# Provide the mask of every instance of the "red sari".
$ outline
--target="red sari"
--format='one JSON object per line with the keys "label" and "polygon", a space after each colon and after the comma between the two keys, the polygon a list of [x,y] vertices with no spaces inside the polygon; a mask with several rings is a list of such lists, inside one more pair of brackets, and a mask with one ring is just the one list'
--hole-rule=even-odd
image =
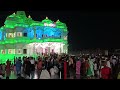
{"label": "red sari", "polygon": [[67,79],[67,63],[68,62],[64,61],[64,79]]}
{"label": "red sari", "polygon": [[112,69],[106,66],[105,67],[101,69],[101,75],[102,79],[110,79],[111,70]]}
{"label": "red sari", "polygon": [[6,64],[7,64],[6,67],[6,76],[8,76],[9,78],[11,70],[11,65],[10,61],[7,61]]}

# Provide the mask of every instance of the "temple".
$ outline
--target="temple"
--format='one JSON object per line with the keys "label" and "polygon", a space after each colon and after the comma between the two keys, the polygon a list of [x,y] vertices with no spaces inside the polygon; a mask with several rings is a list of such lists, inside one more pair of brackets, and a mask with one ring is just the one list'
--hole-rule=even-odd
{"label": "temple", "polygon": [[31,56],[35,57],[42,54],[58,53],[59,54],[64,53],[68,53],[68,44],[67,37],[68,33],[66,24],[58,20],[55,22],[51,20],[47,17],[43,20],[41,21],[34,21],[31,17],[30,15],[27,17],[24,11],[16,11],[18,12],[14,13],[6,18],[5,22],[4,23],[4,27],[3,25],[0,29],[0,63],[2,63],[6,62],[7,59],[14,60],[14,57]]}

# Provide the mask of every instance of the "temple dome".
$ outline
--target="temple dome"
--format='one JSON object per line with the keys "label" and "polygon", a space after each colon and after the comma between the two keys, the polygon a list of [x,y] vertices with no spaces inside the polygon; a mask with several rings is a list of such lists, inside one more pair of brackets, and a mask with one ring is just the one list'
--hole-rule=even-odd
{"label": "temple dome", "polygon": [[49,19],[48,18],[47,16],[43,21],[42,19],[42,23],[49,23],[47,24],[53,23],[53,21]]}

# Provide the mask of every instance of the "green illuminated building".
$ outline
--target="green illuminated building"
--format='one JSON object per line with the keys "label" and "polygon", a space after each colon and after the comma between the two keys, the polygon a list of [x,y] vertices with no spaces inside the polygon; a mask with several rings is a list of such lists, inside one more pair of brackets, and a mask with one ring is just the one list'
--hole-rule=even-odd
{"label": "green illuminated building", "polygon": [[2,63],[6,62],[7,59],[14,60],[14,57],[29,56],[36,56],[40,55],[44,53],[54,53],[54,52],[59,54],[62,53],[68,53],[68,46],[67,35],[68,33],[66,24],[58,20],[55,22],[51,20],[46,17],[44,20],[40,21],[34,21],[31,17],[31,16],[26,17],[26,15],[24,11],[16,11],[18,12],[14,13],[6,18],[5,22],[4,23],[4,27],[3,25],[0,29],[0,63]]}

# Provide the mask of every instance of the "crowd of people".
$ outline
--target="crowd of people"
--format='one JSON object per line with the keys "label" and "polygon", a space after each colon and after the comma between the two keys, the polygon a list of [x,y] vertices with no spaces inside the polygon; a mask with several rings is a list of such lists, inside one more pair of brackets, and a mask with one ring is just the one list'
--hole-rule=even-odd
{"label": "crowd of people", "polygon": [[[120,56],[118,55],[80,55],[75,55],[77,56],[72,55],[68,55],[64,54],[60,55],[56,54],[50,54],[52,55],[38,56],[37,58],[24,56],[25,57],[19,57],[14,59],[14,63],[13,63],[9,60],[6,61],[6,63],[0,64],[0,77],[1,79],[5,77],[8,79],[10,78],[11,72],[15,72],[13,73],[18,77],[15,79],[120,79]],[[37,78],[35,78],[35,73],[37,74]]]}

